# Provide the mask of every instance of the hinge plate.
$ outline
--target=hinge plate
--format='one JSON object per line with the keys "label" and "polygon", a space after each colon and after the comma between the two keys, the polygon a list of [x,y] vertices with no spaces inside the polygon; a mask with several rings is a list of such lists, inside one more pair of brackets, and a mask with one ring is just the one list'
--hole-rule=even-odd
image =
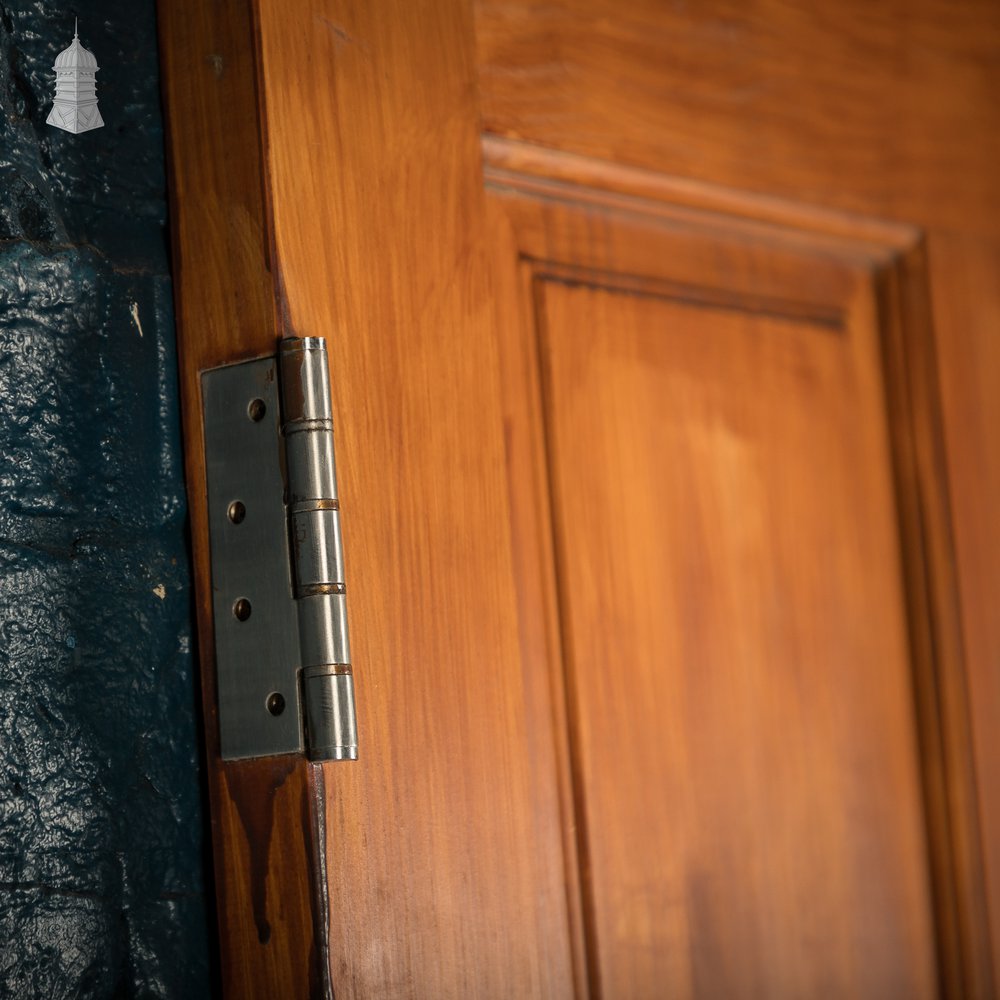
{"label": "hinge plate", "polygon": [[206,371],[202,375],[216,661],[221,753],[224,760],[299,752],[305,747],[300,705],[298,620],[293,593],[284,497],[286,492],[277,358],[268,357]]}

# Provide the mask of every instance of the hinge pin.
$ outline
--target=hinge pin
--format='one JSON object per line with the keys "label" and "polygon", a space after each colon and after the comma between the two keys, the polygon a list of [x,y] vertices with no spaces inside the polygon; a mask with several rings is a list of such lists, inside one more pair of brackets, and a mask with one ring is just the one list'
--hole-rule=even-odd
{"label": "hinge pin", "polygon": [[323,338],[287,338],[281,341],[279,355],[282,420],[287,478],[286,508],[291,549],[292,576],[299,627],[301,679],[308,753],[312,760],[354,760],[358,753],[356,715],[347,623],[342,543],[334,457],[332,414],[326,346]]}

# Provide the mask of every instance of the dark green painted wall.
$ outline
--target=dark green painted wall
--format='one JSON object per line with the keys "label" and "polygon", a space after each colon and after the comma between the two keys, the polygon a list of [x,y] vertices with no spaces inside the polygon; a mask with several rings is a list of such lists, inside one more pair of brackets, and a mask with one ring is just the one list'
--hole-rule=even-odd
{"label": "dark green painted wall", "polygon": [[[211,917],[207,913],[189,583],[166,217],[163,143],[153,0],[96,0],[73,9],[50,2],[0,2],[0,997],[199,997],[209,993]],[[79,14],[81,42],[99,59],[98,94],[106,127],[76,137],[43,124],[53,95],[53,58],[72,38],[73,14]]]}

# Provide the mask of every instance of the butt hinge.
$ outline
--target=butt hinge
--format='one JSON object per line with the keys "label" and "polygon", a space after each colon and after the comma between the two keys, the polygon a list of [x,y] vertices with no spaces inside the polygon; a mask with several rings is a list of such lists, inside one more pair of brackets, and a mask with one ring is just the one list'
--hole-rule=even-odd
{"label": "butt hinge", "polygon": [[325,341],[321,338],[287,338],[280,341],[278,354],[204,371],[202,377],[220,744],[223,759],[238,759],[306,751],[311,760],[354,760],[358,753],[356,715],[347,621],[343,550],[336,480],[329,373]]}

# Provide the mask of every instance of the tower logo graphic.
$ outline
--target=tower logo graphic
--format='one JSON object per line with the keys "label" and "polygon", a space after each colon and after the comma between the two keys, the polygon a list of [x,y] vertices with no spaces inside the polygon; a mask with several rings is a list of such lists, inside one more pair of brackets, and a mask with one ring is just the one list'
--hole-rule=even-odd
{"label": "tower logo graphic", "polygon": [[56,76],[56,93],[52,109],[47,119],[48,124],[73,133],[80,133],[102,127],[104,123],[98,108],[96,92],[96,74],[99,68],[95,56],[80,44],[75,23],[73,42],[57,56],[54,65]]}

